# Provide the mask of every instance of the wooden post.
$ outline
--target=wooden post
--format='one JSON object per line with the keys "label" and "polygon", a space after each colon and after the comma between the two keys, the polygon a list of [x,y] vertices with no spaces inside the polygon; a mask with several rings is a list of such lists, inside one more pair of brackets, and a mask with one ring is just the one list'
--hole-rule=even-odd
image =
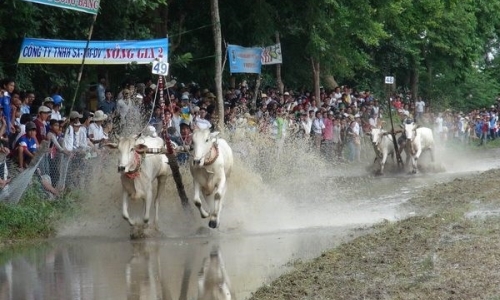
{"label": "wooden post", "polygon": [[[281,71],[281,64],[276,64],[276,76],[277,80],[278,90],[281,95],[283,95],[284,91],[284,85],[282,80]],[[280,39],[279,32],[276,32],[276,43],[279,44],[280,44]]]}
{"label": "wooden post", "polygon": [[168,135],[167,126],[164,113],[165,107],[165,103],[163,91],[164,89],[163,76],[159,76],[158,83],[158,87],[160,102],[162,122],[163,123],[162,130],[161,134],[165,142],[166,148],[166,157],[167,155],[169,165],[171,169],[172,173],[181,202],[182,206],[185,212],[189,207],[189,200],[186,194],[183,183],[182,178],[176,156]]}
{"label": "wooden post", "polygon": [[71,99],[70,111],[73,111],[74,107],[74,103],[75,103],[79,88],[81,81],[82,76],[85,63],[86,56],[89,46],[91,38],[93,33],[93,29],[96,22],[97,14],[98,13],[94,14],[93,18],[89,31],[84,52],[77,79],[77,85],[74,92],[72,100]]}
{"label": "wooden post", "polygon": [[404,166],[399,150],[398,144],[396,139],[393,121],[392,117],[392,113],[390,95],[391,87],[394,83],[393,82],[394,78],[392,77],[391,76],[392,80],[388,79],[388,77],[386,77],[385,86],[386,84],[386,91],[385,95],[387,100],[388,107],[387,105],[391,127],[391,134],[398,164],[398,167],[402,167]]}

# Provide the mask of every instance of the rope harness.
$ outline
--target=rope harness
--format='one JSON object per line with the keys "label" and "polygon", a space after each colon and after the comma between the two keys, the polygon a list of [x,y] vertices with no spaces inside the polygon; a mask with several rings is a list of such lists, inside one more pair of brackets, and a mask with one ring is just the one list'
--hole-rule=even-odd
{"label": "rope harness", "polygon": [[213,164],[218,157],[219,156],[219,152],[218,143],[216,142],[215,141],[212,145],[212,146],[207,154],[206,156],[205,154],[205,160],[204,165],[207,166]]}
{"label": "rope harness", "polygon": [[140,170],[142,163],[142,159],[144,154],[142,154],[136,151],[134,151],[134,162],[136,166],[137,167],[133,170],[125,173],[124,175],[128,178],[133,180],[134,179],[138,178],[140,175]]}

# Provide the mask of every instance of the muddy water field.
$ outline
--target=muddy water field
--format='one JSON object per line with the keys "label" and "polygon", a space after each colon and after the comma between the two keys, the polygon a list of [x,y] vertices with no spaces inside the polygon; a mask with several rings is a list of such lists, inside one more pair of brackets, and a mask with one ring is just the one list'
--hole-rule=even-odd
{"label": "muddy water field", "polygon": [[[319,257],[311,261],[297,263],[294,271],[286,274],[255,292],[251,299],[500,299],[500,213],[500,169],[495,168],[484,172],[465,173],[448,182],[428,184],[424,189],[412,195],[410,199],[401,205],[401,208],[412,213],[409,217],[397,222],[383,222],[371,227],[373,231],[335,249],[325,252]],[[493,150],[492,157],[498,156],[498,152]],[[490,160],[491,167],[495,166],[494,160]]]}
{"label": "muddy water field", "polygon": [[[431,164],[427,155],[422,155],[420,173],[412,175],[400,170],[389,160],[384,176],[376,176],[372,152],[366,152],[361,163],[328,163],[300,147],[278,152],[271,146],[264,144],[257,148],[233,144],[237,159],[222,213],[220,228],[212,231],[193,208],[191,215],[184,212],[175,191],[174,182],[167,182],[167,193],[161,197],[159,231],[145,234],[144,238],[131,240],[130,236],[138,228],[131,228],[121,217],[120,183],[113,164],[109,171],[95,177],[95,184],[88,190],[78,216],[60,224],[57,237],[23,249],[13,248],[10,254],[0,254],[0,299],[219,299],[477,299],[494,298],[500,291],[497,254],[500,211],[497,196],[497,178],[500,174],[499,149],[475,151],[451,148],[438,150],[437,163]],[[140,220],[142,209],[140,202],[131,204],[131,217]],[[190,195],[192,188],[187,168],[181,169],[187,191]]]}

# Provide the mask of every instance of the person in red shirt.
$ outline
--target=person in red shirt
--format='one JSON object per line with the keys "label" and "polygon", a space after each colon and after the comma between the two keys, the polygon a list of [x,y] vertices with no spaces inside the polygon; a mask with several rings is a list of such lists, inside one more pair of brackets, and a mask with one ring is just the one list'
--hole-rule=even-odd
{"label": "person in red shirt", "polygon": [[332,161],[334,157],[333,136],[333,120],[334,112],[332,111],[328,111],[326,118],[323,119],[323,123],[325,127],[322,132],[323,138],[322,146],[323,150],[323,154],[328,161]]}
{"label": "person in red shirt", "polygon": [[397,111],[403,107],[401,100],[401,99],[398,95],[393,102],[393,105],[396,110]]}
{"label": "person in red shirt", "polygon": [[38,115],[34,122],[36,126],[36,137],[38,142],[40,143],[45,140],[47,139],[47,121],[50,115],[51,111],[50,107],[44,106],[43,105],[39,107],[38,111]]}

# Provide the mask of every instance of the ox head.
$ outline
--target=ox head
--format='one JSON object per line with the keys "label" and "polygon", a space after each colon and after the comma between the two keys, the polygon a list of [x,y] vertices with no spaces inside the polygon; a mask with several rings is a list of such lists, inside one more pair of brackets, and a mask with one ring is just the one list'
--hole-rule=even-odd
{"label": "ox head", "polygon": [[122,173],[126,173],[135,171],[139,168],[140,164],[140,155],[146,151],[148,147],[143,144],[137,144],[137,136],[133,136],[129,137],[120,137],[117,143],[110,143],[106,144],[107,147],[113,149],[118,149],[120,157],[118,163],[118,171]]}
{"label": "ox head", "polygon": [[193,133],[192,139],[193,153],[193,164],[196,165],[203,166],[206,160],[210,155],[212,148],[212,146],[216,143],[216,139],[219,132],[212,132],[208,129],[196,129]]}
{"label": "ox head", "polygon": [[402,126],[404,131],[405,137],[406,135],[407,140],[412,140],[414,139],[416,134],[416,130],[418,127],[418,126],[413,120],[409,119],[407,119]]}
{"label": "ox head", "polygon": [[378,146],[380,143],[385,132],[382,129],[378,128],[372,128],[372,129],[370,133],[372,143],[374,146]]}

